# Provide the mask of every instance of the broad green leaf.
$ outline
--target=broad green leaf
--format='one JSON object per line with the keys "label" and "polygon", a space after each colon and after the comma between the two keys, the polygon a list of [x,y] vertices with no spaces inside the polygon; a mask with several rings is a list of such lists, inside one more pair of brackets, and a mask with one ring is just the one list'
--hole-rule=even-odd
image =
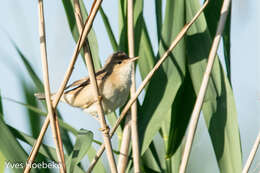
{"label": "broad green leaf", "polygon": [[[102,159],[99,159],[99,160],[96,164],[92,172],[95,173],[106,173],[107,171],[105,170],[104,166],[100,160]],[[93,146],[91,146],[88,151],[87,154],[88,158],[90,162],[94,159],[97,152]]]}
{"label": "broad green leaf", "polygon": [[[209,82],[206,95],[204,100],[204,104],[202,109],[205,120],[208,127],[213,146],[220,170],[220,172],[236,173],[241,172],[242,168],[241,148],[238,125],[236,108],[233,93],[229,82],[220,64],[218,57],[216,57]],[[206,19],[202,15],[190,29],[187,34],[187,54],[189,69],[195,92],[198,94],[203,76],[206,66],[211,43],[212,43],[209,31],[207,29]],[[200,7],[199,1],[186,1],[186,15],[187,21],[191,19],[193,15],[197,12]]]}
{"label": "broad green leaf", "polygon": [[[58,161],[56,152],[55,148],[49,146],[42,143],[39,149],[39,153],[43,156],[44,156],[49,159],[55,161],[57,163]],[[32,146],[33,146],[36,140],[32,137],[10,126],[6,127],[9,128],[10,132],[17,138],[22,141]],[[77,165],[75,168],[75,172],[80,173],[84,173],[84,171],[80,168]],[[64,158],[65,156],[65,161],[67,161],[68,157],[65,153]]]}
{"label": "broad green leaf", "polygon": [[[187,125],[190,115],[191,114],[184,114],[188,112],[185,106],[183,106],[190,103],[185,103],[179,108],[183,108],[181,113],[177,114],[180,110],[181,109],[173,110],[177,107],[176,106],[181,104],[181,100],[182,101],[186,100],[179,97],[187,95],[189,94],[183,94],[185,91],[183,86],[188,86],[183,84],[177,94],[175,100],[171,109],[167,112],[166,116],[167,116],[166,120],[162,123],[162,136],[164,140],[165,148],[166,152],[164,158],[165,156],[166,172],[172,173],[170,172],[178,172],[181,161],[182,155],[182,144],[181,142],[183,138]],[[189,99],[191,98],[187,98],[185,99]],[[170,121],[171,123],[168,122]]]}
{"label": "broad green leaf", "polygon": [[[33,68],[33,67],[29,61],[24,55],[22,51],[18,48],[14,41],[10,39],[14,47],[19,55],[19,56],[21,59],[27,71],[27,72],[32,80],[34,84],[38,91],[39,92],[44,92],[44,88],[43,84]],[[18,71],[17,74],[18,75],[19,75]]]}
{"label": "broad green leaf", "polygon": [[128,44],[127,27],[127,1],[123,0],[118,0],[119,4],[118,2],[119,11],[118,15],[119,23],[119,44],[118,49],[127,53],[128,55]]}
{"label": "broad green leaf", "polygon": [[[144,78],[153,67],[154,63],[154,55],[151,42],[148,33],[145,22],[144,23],[143,12],[143,2],[142,0],[140,1],[135,1],[134,4],[134,33],[135,51],[135,55],[140,57],[139,58],[138,63],[142,78]],[[127,6],[127,1],[125,1],[119,0],[119,50],[124,50],[122,51],[128,52],[128,48],[127,25],[127,11],[126,4]]]}
{"label": "broad green leaf", "polygon": [[[142,0],[138,1],[134,1],[134,29],[135,55],[140,57],[139,58],[138,63],[142,79],[143,78],[145,78],[148,73],[153,67],[155,58],[151,43],[143,16],[143,1]],[[125,1],[119,0],[119,50],[124,50],[122,51],[128,52],[127,23],[127,11],[126,9],[127,1]]]}
{"label": "broad green leaf", "polygon": [[[143,168],[141,168],[142,172],[147,173],[161,173],[156,171],[155,170],[151,169],[148,167],[147,168],[145,164]],[[143,169],[143,170],[142,171],[142,169]]]}
{"label": "broad green leaf", "polygon": [[113,32],[109,21],[107,16],[104,11],[102,7],[99,10],[100,13],[104,24],[109,38],[111,44],[114,52],[118,50],[118,45],[117,43]]}
{"label": "broad green leaf", "polygon": [[[177,150],[180,146],[182,142],[182,140],[185,134],[190,118],[196,99],[196,95],[192,86],[192,82],[189,74],[186,73],[185,79],[184,80],[175,98],[171,109],[170,115],[171,116],[164,121],[168,121],[171,120],[170,126],[169,128],[165,130],[165,136],[163,137],[167,137],[167,133],[169,135],[168,138],[168,142],[166,148],[166,158],[172,157],[173,155]],[[174,170],[177,171],[179,170]]]}
{"label": "broad green leaf", "polygon": [[[135,32],[138,34],[135,36],[136,48],[136,55],[139,56],[138,63],[139,69],[142,79],[144,79],[150,71],[151,71],[155,64],[155,55],[154,55],[152,47],[150,38],[149,37],[145,22],[139,21],[141,22],[140,24],[142,28],[141,28],[140,32],[141,32],[139,37],[138,32]],[[137,24],[136,29],[137,30],[139,30]],[[140,38],[137,38],[138,37]]]}
{"label": "broad green leaf", "polygon": [[139,70],[142,78],[143,80],[153,67],[155,63],[155,58],[150,38],[148,34],[148,32],[146,24],[144,20],[143,13],[143,0],[139,0],[141,1],[135,1],[134,8],[134,22],[135,26],[134,31],[135,37],[134,35],[135,45],[135,55],[139,57],[138,62]]}
{"label": "broad green leaf", "polygon": [[[115,124],[117,120],[117,117],[115,112],[113,112],[107,115],[107,119],[111,127],[113,127]],[[117,136],[118,140],[118,144],[119,142],[118,146],[122,145],[121,144],[122,136],[123,135],[122,132],[123,134],[122,128],[123,127],[119,126],[116,131]]]}
{"label": "broad green leaf", "polygon": [[77,41],[79,36],[79,35],[76,23],[74,12],[73,2],[69,0],[62,0],[63,5],[68,22],[69,26],[69,27],[75,41]]}
{"label": "broad green leaf", "polygon": [[[29,61],[27,57],[25,57],[24,53],[18,48],[15,42],[11,39],[10,40],[12,43],[23,63],[26,69],[28,74],[32,80],[34,84],[37,89],[38,92],[42,92],[42,93],[44,92],[44,88],[43,84],[38,76],[35,71],[33,67]],[[19,72],[16,71],[17,75],[20,75]],[[23,85],[25,85],[24,83]]]}
{"label": "broad green leaf", "polygon": [[76,142],[73,149],[72,153],[71,153],[67,162],[68,167],[67,165],[68,172],[74,172],[74,169],[76,165],[80,163],[80,162],[86,154],[92,143],[93,137],[93,133],[90,131],[82,129],[81,128],[76,137]]}
{"label": "broad green leaf", "polygon": [[141,161],[143,166],[144,166],[144,170],[151,170],[149,171],[153,170],[155,172],[164,172],[163,169],[163,168],[160,162],[159,154],[156,149],[154,142],[152,142],[149,147],[144,153],[141,157]]}
{"label": "broad green leaf", "polygon": [[[67,18],[69,26],[71,32],[75,42],[77,42],[77,41],[79,37],[79,33],[77,27],[76,21],[74,13],[74,9],[73,2],[69,0],[62,0],[63,5]],[[81,57],[82,55],[82,60],[83,60],[85,64],[85,61],[83,51],[80,51]]]}
{"label": "broad green leaf", "polygon": [[[1,118],[0,121],[0,154],[1,152],[6,160],[7,161],[11,161],[8,163],[13,164],[17,163],[20,164],[21,166],[25,165],[26,161],[28,156],[22,147],[19,143],[15,138],[12,133],[9,129],[5,123]],[[19,173],[23,172],[22,166],[21,168],[13,169],[12,169],[14,172]],[[36,172],[36,170],[32,170],[31,172]]]}
{"label": "broad green leaf", "polygon": [[[125,172],[130,173],[130,172],[134,172],[133,169],[133,161],[134,160],[130,159],[128,161],[127,169],[126,167]],[[140,163],[140,168],[142,173],[143,172],[142,169],[142,163]],[[131,152],[130,153],[131,155]]]}
{"label": "broad green leaf", "polygon": [[[95,68],[95,70],[97,70],[101,68],[101,64],[100,60],[99,55],[98,43],[96,34],[93,28],[92,27],[87,37],[88,39],[91,52]],[[81,10],[83,18],[83,21],[87,21],[86,20],[88,16],[87,9],[86,11],[85,5],[83,1],[84,0],[79,0]],[[73,1],[75,0],[71,0],[71,2]]]}
{"label": "broad green leaf", "polygon": [[67,128],[70,132],[74,133],[76,132],[74,128],[67,123],[64,122],[61,115],[59,111],[58,110],[56,111],[58,118],[59,126],[62,126],[66,128],[61,128],[60,131],[61,135],[61,139],[63,143],[64,147],[68,154],[69,153],[72,151],[73,147],[73,145],[71,139],[67,130]]}
{"label": "broad green leaf", "polygon": [[218,1],[210,1],[206,8],[205,7],[204,14],[205,18],[211,38],[215,38],[213,37],[215,36],[218,23],[220,15],[221,8],[223,1],[224,0],[220,0]]}
{"label": "broad green leaf", "polygon": [[229,14],[228,14],[226,23],[224,31],[222,36],[223,40],[224,53],[226,68],[227,72],[227,76],[231,85],[232,88],[231,79],[231,55],[230,51],[231,43],[230,44],[231,40],[231,33],[230,35],[231,29],[231,6],[230,9]]}
{"label": "broad green leaf", "polygon": [[[41,117],[37,116],[35,116],[37,113],[28,109],[27,108],[27,113],[29,120],[29,125],[31,129],[31,133],[34,138],[37,138],[40,132],[41,122]],[[37,107],[37,102],[35,97],[34,96],[34,91],[32,87],[27,85],[23,79],[21,82],[24,96],[27,104],[32,106],[33,107]],[[38,156],[37,159],[39,161],[47,162],[45,158],[42,156]],[[44,170],[42,169],[38,171],[41,172],[51,172],[48,170]]]}
{"label": "broad green leaf", "polygon": [[[3,98],[5,99],[18,104],[24,106],[28,109],[38,114],[32,114],[34,115],[41,116],[45,116],[46,118],[47,114],[46,112],[42,112],[41,109],[32,106],[15,100],[8,98]],[[63,119],[58,118],[59,124],[61,128],[70,132],[74,135],[76,136],[78,132],[75,128],[70,125],[62,120]],[[93,140],[93,142],[99,145],[102,145],[102,142],[95,140]],[[116,154],[119,154],[119,151],[114,150],[112,151]]]}
{"label": "broad green leaf", "polygon": [[39,93],[40,92],[44,92],[44,88],[42,83],[40,79],[35,72],[32,66],[28,60],[24,55],[22,51],[18,48],[14,41],[10,39],[14,47],[19,55],[19,56],[21,59],[28,73],[36,87]]}
{"label": "broad green leaf", "polygon": [[170,164],[172,172],[177,172],[179,171],[179,167],[181,162],[182,155],[183,151],[182,153],[183,149],[181,144],[179,147],[172,157],[170,158],[169,159],[171,163]]}
{"label": "broad green leaf", "polygon": [[4,156],[0,150],[0,172],[3,172],[4,173],[5,168],[5,164],[6,160]]}
{"label": "broad green leaf", "polygon": [[3,109],[2,100],[1,89],[0,91],[0,118],[3,118]]}
{"label": "broad green leaf", "polygon": [[[204,12],[209,32],[212,39],[214,38],[216,32],[217,26],[219,19],[220,15],[221,7],[223,3],[223,0],[218,0],[220,1],[210,1],[207,7]],[[230,53],[230,36],[231,18],[231,6],[230,8],[226,23],[222,37],[223,39],[223,44],[225,61],[228,79],[229,79],[231,83],[231,69],[230,62],[231,58]]]}
{"label": "broad green leaf", "polygon": [[[29,124],[31,129],[31,133],[34,138],[36,138],[38,135],[40,131],[41,121],[40,117],[38,116],[33,115],[33,114],[37,114],[29,109],[27,109],[27,114],[29,115],[28,117],[30,122]],[[22,81],[22,87],[24,96],[27,104],[33,106],[33,107],[37,107],[37,102],[35,96],[34,98],[34,94],[33,89],[26,84],[25,81]]]}
{"label": "broad green leaf", "polygon": [[[169,56],[158,70],[154,75],[147,90],[144,100],[143,104],[139,113],[140,116],[138,121],[139,131],[139,136],[141,148],[141,153],[142,155],[153,139],[155,135],[161,127],[162,123],[166,118],[165,114],[171,109],[174,99],[184,79],[185,73],[185,47],[184,40],[181,40],[174,50],[170,54]],[[184,19],[180,18],[180,16],[184,16],[184,1],[180,0],[173,1],[169,0],[166,3],[166,7],[165,18],[162,30],[162,37],[160,41],[159,50],[159,58],[167,50],[169,46],[180,30],[181,30],[185,23]]]}
{"label": "broad green leaf", "polygon": [[[60,129],[61,137],[62,142],[63,140],[63,145],[64,145],[67,152],[70,153],[72,151],[73,147],[72,142],[68,133],[68,131],[69,131],[75,135],[77,134],[77,130],[68,124],[69,123],[64,122],[61,116],[59,111],[57,110],[56,112],[58,116],[58,118],[59,126],[63,128]],[[32,115],[41,115],[46,117],[47,115],[47,113],[46,112],[42,112],[41,109],[38,108],[28,104],[22,103],[11,99],[7,99],[9,100],[16,103],[24,106],[29,110],[36,113],[37,114],[29,114]],[[44,104],[45,106],[47,105],[45,104]]]}
{"label": "broad green leaf", "polygon": [[154,0],[155,4],[156,18],[157,33],[158,43],[160,40],[161,35],[162,21],[163,21],[162,16],[162,0]]}
{"label": "broad green leaf", "polygon": [[[42,111],[42,110],[38,108],[28,104],[17,101],[9,98],[5,98],[5,99],[18,104],[24,106],[28,109],[36,113],[37,114],[30,114],[34,116],[34,115],[39,116],[45,116],[46,118],[47,114],[47,113]],[[58,119],[59,123],[60,126],[64,129],[71,132],[71,133],[75,135],[77,134],[77,130],[73,127],[67,123],[65,122],[59,117]]]}
{"label": "broad green leaf", "polygon": [[15,100],[7,97],[2,98],[4,99],[14,103],[21,105],[34,112],[38,114],[32,114],[35,115],[42,115],[46,116],[47,114],[47,113],[42,111],[42,110],[37,107],[35,107],[31,105],[18,101]]}
{"label": "broad green leaf", "polygon": [[[42,83],[40,79],[35,72],[33,68],[28,60],[21,51],[11,39],[10,39],[15,48],[19,55],[21,59],[27,70],[27,71],[31,78],[39,93],[44,91],[43,87],[44,88]],[[65,147],[65,148],[69,153],[72,149],[72,143],[68,134],[66,131],[61,130],[61,137],[64,142],[63,143]],[[57,111],[58,117],[62,119],[60,115],[59,111]],[[43,104],[46,110],[46,104],[44,101]],[[30,97],[32,97],[32,92],[31,95]],[[19,75],[18,71],[17,74]],[[29,97],[28,99],[30,99]]]}
{"label": "broad green leaf", "polygon": [[[67,18],[70,29],[75,42],[77,42],[79,37],[79,33],[77,27],[76,21],[74,13],[74,5],[73,0],[62,0],[63,5]],[[96,70],[97,70],[101,68],[101,65],[98,52],[98,45],[96,37],[96,35],[93,29],[91,29],[87,37],[89,44],[92,56],[95,69]],[[83,19],[83,22],[84,24],[88,15],[84,4],[82,0],[79,0]],[[82,56],[83,57],[83,54],[81,54]],[[84,62],[84,58],[83,59]]]}
{"label": "broad green leaf", "polygon": [[[6,160],[4,156],[0,150],[0,172],[4,172],[5,166],[5,160]],[[3,119],[3,111],[2,100],[1,91],[0,94],[0,119],[4,120]]]}
{"label": "broad green leaf", "polygon": [[169,109],[167,113],[164,115],[167,117],[162,123],[161,128],[159,132],[164,142],[165,151],[167,151],[169,144],[169,135],[171,128],[171,124],[173,123],[172,110],[172,109],[173,108]]}

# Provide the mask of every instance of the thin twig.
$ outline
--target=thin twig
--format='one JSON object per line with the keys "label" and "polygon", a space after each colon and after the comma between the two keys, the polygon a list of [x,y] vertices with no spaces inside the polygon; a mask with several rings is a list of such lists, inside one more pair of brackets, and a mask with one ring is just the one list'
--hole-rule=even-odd
{"label": "thin twig", "polygon": [[126,169],[128,161],[129,155],[128,157],[129,152],[129,148],[131,136],[131,115],[129,111],[127,117],[126,115],[126,120],[123,132],[122,140],[120,149],[120,153],[118,159],[118,172],[120,173],[124,173]]}
{"label": "thin twig", "polygon": [[57,131],[58,142],[59,148],[61,155],[62,166],[66,172],[66,167],[64,154],[63,145],[61,137],[59,122],[57,112],[56,114],[56,111],[54,115],[55,127]]}
{"label": "thin twig", "polygon": [[[84,44],[83,46],[84,50],[84,55],[87,66],[88,71],[89,73],[90,81],[93,86],[94,91],[93,91],[97,101],[97,109],[101,126],[104,139],[104,143],[107,150],[107,157],[109,162],[110,168],[112,173],[117,173],[117,169],[116,164],[113,153],[112,148],[112,146],[109,135],[109,129],[106,123],[106,120],[105,120],[103,108],[101,103],[101,99],[102,99],[100,95],[96,79],[95,74],[93,62],[91,55],[90,48],[89,50],[89,45]],[[82,17],[78,0],[74,0],[75,11],[75,15],[79,32],[81,32],[83,24],[82,23]]]}
{"label": "thin twig", "polygon": [[[58,158],[59,163],[62,163],[62,168],[61,166],[60,172],[65,173],[66,171],[64,165],[65,167],[65,162],[63,162],[62,157],[63,159],[62,153],[64,156],[64,154],[60,148],[61,138],[59,143],[58,139],[57,136],[57,131],[54,118],[55,114],[54,114],[52,105],[51,100],[50,89],[48,71],[47,53],[46,46],[46,42],[45,27],[44,12],[43,5],[43,1],[41,0],[38,1],[39,13],[39,26],[40,44],[41,56],[43,73],[44,83],[44,88],[46,99],[48,112],[50,115],[51,127],[55,145],[56,145],[57,158]],[[26,165],[24,172],[26,173],[30,171],[31,167],[31,164],[34,162],[31,160],[29,160]]]}
{"label": "thin twig", "polygon": [[[135,101],[132,106],[131,109],[131,133],[132,143],[133,159],[134,171],[135,173],[139,173],[140,171],[140,160],[139,141],[138,135],[137,116],[137,102]],[[134,57],[134,17],[133,0],[128,0],[128,41],[129,55],[130,57]],[[133,96],[136,91],[136,87],[135,70],[135,66],[133,62],[132,67],[132,74],[131,78],[132,83],[131,90],[131,97],[133,97]]]}
{"label": "thin twig", "polygon": [[[76,20],[78,32],[81,33],[83,28],[83,19],[81,11],[79,2],[78,0],[74,0],[74,11],[75,9],[74,13]],[[91,58],[92,60],[92,56],[88,40],[88,37],[87,39],[86,37],[85,42],[83,45],[83,50],[85,62],[86,62],[88,58]]]}
{"label": "thin twig", "polygon": [[[196,14],[190,22],[184,26],[175,39],[171,44],[169,48],[162,56],[158,61],[154,67],[148,74],[141,84],[140,86],[128,102],[121,113],[113,128],[111,129],[110,136],[111,137],[113,136],[116,130],[125,116],[127,112],[138,97],[139,95],[150,80],[154,74],[165,60],[171,52],[176,46],[183,37],[192,24],[193,24],[203,11],[207,5],[208,4],[208,0],[207,0],[201,8]],[[88,167],[87,173],[90,173],[94,167],[98,160],[102,154],[105,148],[104,145],[102,145],[96,155],[94,159],[91,163],[89,169]]]}
{"label": "thin twig", "polygon": [[248,173],[249,170],[254,158],[260,143],[260,130],[259,133],[255,142],[250,153],[250,154],[244,167],[242,173]]}
{"label": "thin twig", "polygon": [[228,13],[230,2],[230,0],[224,0],[222,5],[221,14],[217,29],[216,35],[213,41],[211,49],[209,55],[208,59],[208,63],[205,71],[200,89],[195,104],[191,117],[191,121],[189,127],[189,129],[185,146],[181,163],[179,173],[185,173],[186,168],[190,153],[192,144],[197,126],[201,109],[207,88],[209,79],[212,69],[216,55],[222,33],[224,29],[225,24]]}
{"label": "thin twig", "polygon": [[[120,153],[118,161],[118,169],[120,173],[124,173],[127,166],[128,160],[128,155],[130,143],[130,138],[132,135],[132,144],[133,152],[134,164],[134,168],[135,172],[140,172],[139,159],[139,150],[138,139],[137,118],[137,102],[134,102],[131,108],[131,114],[127,114],[126,121],[123,133],[122,144],[121,143]],[[132,0],[128,0],[127,10],[128,32],[128,43],[129,57],[134,57],[134,43],[133,14],[133,2]],[[132,67],[131,79],[132,85],[131,84],[130,94],[132,95],[134,94],[136,90],[135,69],[135,65],[133,62]],[[134,133],[131,133],[132,129]],[[129,123],[131,120],[131,124]]]}
{"label": "thin twig", "polygon": [[[74,65],[77,59],[79,52],[79,51],[83,44],[86,37],[90,30],[99,7],[100,7],[102,1],[100,0],[96,0],[93,4],[88,18],[84,26],[84,28],[82,32],[76,45],[76,46],[72,59],[66,72],[65,76],[59,89],[56,95],[55,96],[53,103],[53,109],[55,110],[63,93],[69,79],[72,73]],[[30,160],[33,162],[38,151],[44,135],[48,127],[50,120],[50,114],[48,114],[46,119],[45,120],[37,140],[36,141],[30,154],[28,160]]]}

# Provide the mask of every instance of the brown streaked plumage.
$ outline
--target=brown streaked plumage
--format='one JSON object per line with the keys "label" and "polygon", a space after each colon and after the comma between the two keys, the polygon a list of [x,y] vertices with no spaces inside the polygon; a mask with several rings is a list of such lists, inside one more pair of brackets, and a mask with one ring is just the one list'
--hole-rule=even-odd
{"label": "brown streaked plumage", "polygon": [[[105,64],[103,68],[96,72],[96,76],[97,82],[102,99],[102,104],[105,113],[108,113],[123,105],[126,101],[128,97],[131,83],[131,69],[132,71],[131,65],[138,57],[133,58],[129,58],[124,52],[118,52],[113,54],[107,59]],[[97,107],[95,98],[92,90],[93,90],[89,77],[84,78],[74,82],[66,88],[61,100],[64,101],[72,106],[82,108],[86,112],[92,115],[97,116]],[[39,99],[42,95],[36,94]]]}

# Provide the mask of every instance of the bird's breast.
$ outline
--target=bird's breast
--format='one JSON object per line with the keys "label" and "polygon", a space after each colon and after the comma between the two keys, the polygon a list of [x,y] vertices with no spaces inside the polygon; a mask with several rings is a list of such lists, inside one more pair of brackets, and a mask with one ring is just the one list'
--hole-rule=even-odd
{"label": "bird's breast", "polygon": [[126,101],[128,97],[131,83],[131,71],[130,69],[128,73],[124,72],[118,73],[120,72],[115,73],[109,77],[107,79],[104,84],[103,90],[102,92],[103,96],[102,100],[104,105],[108,111],[108,112],[113,111],[117,108],[123,105]]}

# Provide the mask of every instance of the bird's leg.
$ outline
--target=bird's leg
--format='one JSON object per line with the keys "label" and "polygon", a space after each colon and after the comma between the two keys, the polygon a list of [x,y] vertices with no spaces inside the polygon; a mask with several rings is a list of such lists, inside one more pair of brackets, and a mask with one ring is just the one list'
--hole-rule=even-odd
{"label": "bird's leg", "polygon": [[[99,128],[99,129],[102,133],[109,134],[110,129],[109,126],[105,125],[107,126],[104,128]],[[98,96],[98,100],[101,104],[102,102],[101,103],[102,100],[102,96]],[[97,114],[96,116],[93,117],[96,118],[99,122],[99,118]]]}
{"label": "bird's leg", "polygon": [[[104,127],[106,128],[99,128],[99,130],[103,133],[108,134],[110,130],[109,126]],[[96,115],[97,116],[92,116],[98,121],[99,121],[99,117]]]}
{"label": "bird's leg", "polygon": [[110,129],[109,126],[105,125],[107,126],[104,128],[99,128],[100,131],[105,134],[109,134]]}
{"label": "bird's leg", "polygon": [[102,96],[98,96],[98,101],[101,102],[102,100]]}

